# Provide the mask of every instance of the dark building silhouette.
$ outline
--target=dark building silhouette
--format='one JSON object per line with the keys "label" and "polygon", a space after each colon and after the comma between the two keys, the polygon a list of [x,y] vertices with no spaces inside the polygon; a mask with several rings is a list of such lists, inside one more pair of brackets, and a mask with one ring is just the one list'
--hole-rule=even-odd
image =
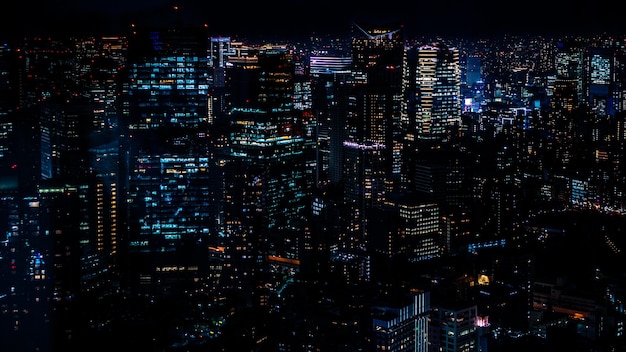
{"label": "dark building silhouette", "polygon": [[[233,260],[244,259],[239,264],[233,263],[231,278],[237,283],[230,284],[244,294],[281,272],[298,271],[305,253],[309,251],[310,231],[306,222],[309,207],[306,149],[304,134],[293,106],[294,66],[292,54],[285,48],[260,48],[256,55],[254,66],[246,66],[244,72],[237,66],[226,71],[234,91],[238,89],[251,89],[244,100],[234,96],[231,117],[230,150],[225,171],[225,195],[228,201],[225,205],[223,233],[228,239],[226,249]],[[249,65],[253,58],[248,57],[243,64]],[[255,74],[255,79],[249,80],[244,77]]]}

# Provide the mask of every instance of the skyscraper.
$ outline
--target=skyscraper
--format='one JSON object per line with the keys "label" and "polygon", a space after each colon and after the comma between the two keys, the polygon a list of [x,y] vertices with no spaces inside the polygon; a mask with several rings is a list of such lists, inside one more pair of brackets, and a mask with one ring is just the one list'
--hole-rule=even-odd
{"label": "skyscraper", "polygon": [[484,333],[482,330],[488,322],[477,314],[477,306],[470,303],[458,302],[448,302],[432,307],[430,314],[429,335],[430,351],[478,351],[482,344],[481,338]]}
{"label": "skyscraper", "polygon": [[210,37],[210,47],[209,52],[210,56],[209,65],[210,69],[209,84],[208,115],[209,123],[213,123],[215,119],[223,118],[228,112],[228,103],[227,98],[229,94],[226,88],[226,76],[225,74],[228,57],[236,55],[235,45],[240,43],[233,42],[230,37]]}
{"label": "skyscraper", "polygon": [[210,176],[213,168],[209,135],[209,38],[204,27],[178,27],[174,28],[138,29],[129,40],[129,59],[128,64],[129,98],[124,110],[124,123],[122,127],[125,167],[128,171],[128,183],[122,185],[128,196],[128,235],[126,239],[130,257],[128,272],[131,286],[139,291],[157,295],[177,292],[202,285],[201,279],[206,266],[210,239],[217,236],[215,226],[217,215],[211,211],[211,194],[220,181],[213,182]]}
{"label": "skyscraper", "polygon": [[[401,134],[400,125],[404,45],[402,28],[392,23],[384,25],[364,25],[354,24],[351,49],[352,65],[352,88],[347,97],[347,112],[345,126],[346,133],[343,148],[342,182],[344,186],[344,196],[347,206],[352,207],[351,215],[346,226],[346,237],[351,244],[351,250],[367,250],[368,236],[367,232],[370,210],[382,204],[387,193],[394,190],[400,177]],[[360,255],[364,253],[352,253]]]}
{"label": "skyscraper", "polygon": [[354,24],[351,51],[354,80],[354,92],[350,98],[352,105],[346,122],[347,140],[354,143],[363,144],[376,144],[383,147],[385,183],[389,183],[390,187],[399,179],[401,146],[400,140],[401,132],[400,128],[404,53],[404,41],[402,27],[394,23],[383,25],[376,25]]}
{"label": "skyscraper", "polygon": [[4,43],[0,48],[0,82],[0,123],[0,171],[0,192],[10,189],[16,189],[18,184],[17,169],[17,152],[15,149],[17,135],[14,110],[17,106],[17,95],[13,88],[13,76],[14,72],[13,67],[15,63],[14,48]]}
{"label": "skyscraper", "polygon": [[584,53],[582,45],[573,40],[568,41],[562,41],[557,44],[557,48],[555,56],[556,78],[554,85],[554,91],[551,103],[554,110],[564,112],[570,112],[580,104],[585,101],[584,97],[583,78],[583,70],[584,66],[583,61]]}
{"label": "skyscraper", "polygon": [[430,292],[419,290],[411,293],[409,301],[400,300],[384,305],[375,306],[372,320],[373,328],[372,345],[373,351],[391,351],[395,352],[406,351],[428,352],[429,342],[428,336],[429,332],[428,318],[430,311]]}
{"label": "skyscraper", "polygon": [[593,47],[587,50],[585,54],[584,83],[586,102],[598,117],[614,116],[616,111],[618,96],[614,95],[619,91],[619,84],[620,80],[616,78],[618,64],[617,59],[619,56],[616,49],[610,47]]}
{"label": "skyscraper", "polygon": [[129,49],[130,99],[128,128],[135,133],[144,130],[156,130],[168,127],[177,128],[197,128],[208,119],[207,109],[209,74],[209,37],[204,28],[195,28],[181,27],[172,29],[147,29],[140,30],[129,38]]}
{"label": "skyscraper", "polygon": [[417,96],[414,102],[417,104],[416,115],[419,138],[426,141],[443,142],[449,141],[454,127],[460,125],[461,117],[461,105],[459,55],[459,50],[442,44],[422,45],[411,50],[416,50],[416,67],[415,75]]}
{"label": "skyscraper", "polygon": [[351,67],[352,59],[348,57],[334,57],[312,56],[309,60],[313,100],[312,105],[317,123],[317,182],[340,182],[343,162],[343,142],[346,138],[345,129],[347,102],[344,98],[350,90],[352,74]]}
{"label": "skyscraper", "polygon": [[308,205],[305,148],[305,135],[293,108],[294,71],[293,54],[285,47],[264,47],[259,50],[256,59],[248,58],[244,63],[247,71],[241,72],[242,67],[233,66],[227,70],[228,81],[234,91],[248,96],[244,100],[237,96],[231,113],[230,150],[225,167],[225,194],[226,200],[222,231],[228,242],[226,250],[229,257],[243,259],[234,264],[243,266],[234,269],[233,280],[238,281],[235,286],[249,287],[252,277],[250,270],[256,271],[256,279],[264,280],[278,272],[294,272],[298,270],[303,253],[309,241],[306,220]]}

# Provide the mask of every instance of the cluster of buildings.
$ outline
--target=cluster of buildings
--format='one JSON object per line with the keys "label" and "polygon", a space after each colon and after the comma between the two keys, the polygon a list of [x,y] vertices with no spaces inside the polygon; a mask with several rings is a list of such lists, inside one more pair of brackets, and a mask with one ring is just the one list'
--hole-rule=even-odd
{"label": "cluster of buildings", "polygon": [[[0,46],[0,313],[2,349],[21,351],[56,351],[79,347],[106,350],[124,345],[144,350],[329,351],[510,351],[514,345],[551,346],[582,338],[581,347],[624,348],[623,275],[616,264],[623,258],[620,231],[625,198],[626,42],[617,37],[508,37],[486,40],[405,38],[401,25],[355,24],[347,38],[310,37],[300,43],[252,43],[211,34],[199,27],[133,28],[126,35],[54,38],[31,36]],[[582,228],[594,233],[578,248],[562,253],[563,243],[577,243]],[[577,256],[588,258],[573,274],[558,264]]]}

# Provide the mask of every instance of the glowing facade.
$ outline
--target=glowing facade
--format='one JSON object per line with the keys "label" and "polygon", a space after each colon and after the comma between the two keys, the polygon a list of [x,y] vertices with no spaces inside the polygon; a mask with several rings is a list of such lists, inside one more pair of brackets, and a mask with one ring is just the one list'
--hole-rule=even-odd
{"label": "glowing facade", "polygon": [[203,30],[164,30],[137,34],[129,40],[131,61],[129,67],[131,79],[129,88],[130,100],[138,103],[130,105],[130,119],[128,127],[131,131],[136,130],[158,129],[166,126],[195,128],[208,120],[209,69],[208,38]]}
{"label": "glowing facade", "polygon": [[445,141],[449,140],[452,127],[460,125],[461,113],[459,50],[455,48],[451,48],[440,45],[425,45],[416,48],[416,71],[415,75],[417,96],[415,100],[417,104],[417,116],[418,137],[425,140]]}
{"label": "glowing facade", "polygon": [[209,244],[208,240],[213,231],[217,215],[212,213],[210,205],[213,190],[220,182],[211,182],[211,154],[208,140],[209,108],[209,39],[204,28],[178,28],[149,31],[138,31],[129,40],[129,95],[125,103],[123,153],[129,178],[123,186],[128,198],[128,238],[129,254],[134,264],[128,270],[133,287],[153,293],[188,289],[199,285],[206,266],[205,259],[208,249],[200,243]]}

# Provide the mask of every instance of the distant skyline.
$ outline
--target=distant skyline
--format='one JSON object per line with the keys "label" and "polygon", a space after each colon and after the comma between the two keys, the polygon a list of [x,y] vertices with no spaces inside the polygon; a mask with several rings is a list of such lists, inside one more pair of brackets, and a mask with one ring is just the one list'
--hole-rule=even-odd
{"label": "distant skyline", "polygon": [[492,0],[449,1],[442,0],[399,2],[372,2],[325,0],[312,1],[298,0],[280,0],[254,1],[248,0],[215,2],[211,1],[189,0],[180,1],[162,0],[141,1],[137,0],[72,0],[68,1],[50,0],[32,0],[12,3],[4,12],[5,17],[1,22],[1,34],[6,36],[25,33],[48,34],[72,32],[122,33],[128,30],[130,22],[142,25],[163,25],[176,23],[173,6],[179,6],[178,20],[189,25],[207,25],[211,33],[218,35],[237,36],[299,36],[312,33],[327,34],[348,34],[352,22],[396,22],[404,25],[407,35],[482,36],[505,34],[594,34],[606,32],[617,34],[626,33],[619,11],[606,0],[593,1],[587,0],[581,3],[567,2],[563,0],[548,1],[532,0],[517,3]]}

